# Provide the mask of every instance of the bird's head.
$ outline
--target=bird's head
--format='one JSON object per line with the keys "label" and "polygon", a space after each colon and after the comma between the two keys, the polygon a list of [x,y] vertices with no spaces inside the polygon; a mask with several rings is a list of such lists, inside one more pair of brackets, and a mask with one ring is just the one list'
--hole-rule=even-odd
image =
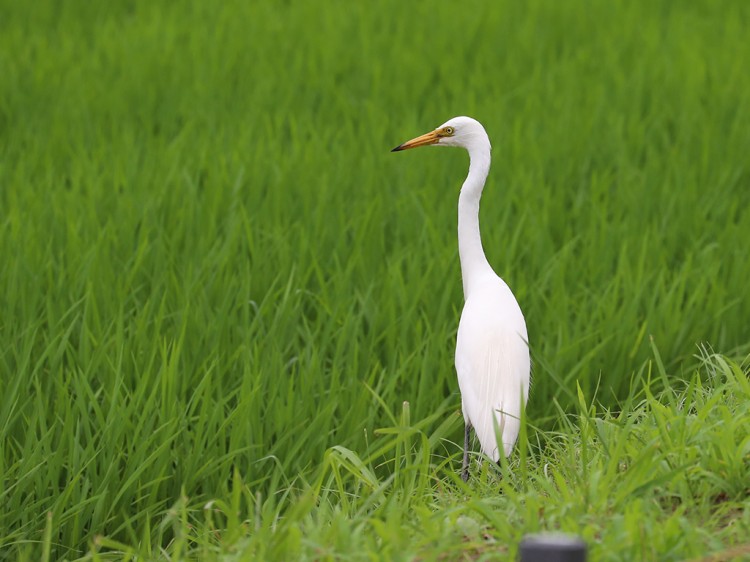
{"label": "bird's head", "polygon": [[434,130],[406,142],[394,148],[392,152],[429,145],[442,146],[453,146],[460,147],[470,150],[475,146],[480,144],[489,146],[489,141],[483,126],[477,121],[469,117],[461,116],[451,119]]}

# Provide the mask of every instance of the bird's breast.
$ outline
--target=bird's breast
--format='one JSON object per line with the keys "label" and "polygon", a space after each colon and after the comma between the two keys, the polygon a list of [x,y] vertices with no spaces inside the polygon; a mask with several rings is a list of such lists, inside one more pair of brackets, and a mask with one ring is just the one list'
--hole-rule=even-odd
{"label": "bird's breast", "polygon": [[459,340],[462,333],[477,339],[484,339],[489,333],[504,332],[516,333],[527,341],[527,334],[525,320],[519,305],[512,292],[501,278],[493,278],[474,286],[467,296],[462,313],[459,325]]}

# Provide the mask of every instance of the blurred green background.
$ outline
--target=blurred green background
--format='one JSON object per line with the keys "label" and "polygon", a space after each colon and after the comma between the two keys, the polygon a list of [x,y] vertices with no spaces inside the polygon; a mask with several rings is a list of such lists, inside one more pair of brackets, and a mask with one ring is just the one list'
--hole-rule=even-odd
{"label": "blurred green background", "polygon": [[434,425],[460,408],[452,356],[462,297],[456,240],[456,201],[468,162],[462,150],[429,150],[391,155],[390,148],[461,114],[481,120],[493,141],[493,162],[480,216],[488,259],[515,292],[527,319],[534,366],[528,421],[549,429],[557,406],[566,411],[576,402],[576,384],[612,408],[647,371],[651,336],[672,373],[691,368],[702,344],[729,355],[747,352],[750,340],[747,242],[750,231],[750,50],[747,45],[750,4],[744,1],[392,2],[0,2],[0,471],[3,475],[0,548],[39,537],[48,511],[54,512],[57,542],[80,553],[96,534],[134,538],[181,494],[208,498],[225,490],[233,468],[259,490],[270,493],[317,468],[327,447],[339,444],[364,452],[373,429],[388,423],[388,411],[409,400],[413,420],[441,412]]}

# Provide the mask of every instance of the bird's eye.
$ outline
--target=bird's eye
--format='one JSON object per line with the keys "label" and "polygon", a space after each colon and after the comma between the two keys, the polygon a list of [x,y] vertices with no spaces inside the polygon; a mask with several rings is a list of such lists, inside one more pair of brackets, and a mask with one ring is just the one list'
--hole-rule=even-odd
{"label": "bird's eye", "polygon": [[448,135],[453,135],[455,131],[453,127],[445,127],[443,130],[444,133]]}

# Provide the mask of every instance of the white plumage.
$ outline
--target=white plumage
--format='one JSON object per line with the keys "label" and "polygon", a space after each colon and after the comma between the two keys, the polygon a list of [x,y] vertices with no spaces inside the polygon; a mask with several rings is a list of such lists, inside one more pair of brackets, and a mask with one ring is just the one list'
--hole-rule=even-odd
{"label": "white plumage", "polygon": [[520,308],[509,287],[490,267],[483,250],[479,227],[479,203],[490,166],[490,141],[482,125],[470,117],[456,117],[430,132],[396,147],[394,151],[428,145],[464,147],[470,154],[469,173],[461,189],[458,206],[458,240],[465,302],[458,328],[455,363],[462,400],[462,408],[466,426],[462,477],[468,479],[469,429],[474,428],[483,452],[494,460],[499,460],[498,440],[509,455],[518,437],[522,409],[527,399],[530,380],[530,361],[526,324]]}

